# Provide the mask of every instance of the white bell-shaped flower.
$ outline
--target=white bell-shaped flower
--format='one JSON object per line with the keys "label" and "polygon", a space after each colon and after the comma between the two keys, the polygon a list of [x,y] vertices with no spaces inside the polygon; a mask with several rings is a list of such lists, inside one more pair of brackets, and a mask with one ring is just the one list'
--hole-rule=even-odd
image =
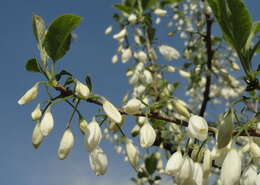
{"label": "white bell-shaped flower", "polygon": [[128,160],[134,169],[138,169],[139,157],[139,153],[138,149],[134,146],[131,140],[127,139],[126,144],[126,154],[128,158]]}
{"label": "white bell-shaped flower", "polygon": [[179,170],[180,168],[183,164],[183,159],[181,151],[176,151],[176,152],[172,154],[170,158],[169,158],[167,162],[165,171],[167,175],[175,176]]}
{"label": "white bell-shaped flower", "polygon": [[74,138],[73,134],[70,129],[66,129],[60,141],[60,144],[58,150],[58,156],[60,160],[61,160],[65,159],[73,147],[74,145]]}
{"label": "white bell-shaped flower", "polygon": [[146,62],[148,57],[147,58],[147,54],[143,51],[139,51],[137,54],[137,56],[136,56],[138,61],[144,63]]}
{"label": "white bell-shaped flower", "polygon": [[176,179],[179,183],[177,184],[182,184],[184,185],[183,181],[184,182],[191,181],[193,177],[193,171],[194,165],[192,159],[190,157],[186,156],[183,160],[183,164],[179,170],[178,175],[177,173]]}
{"label": "white bell-shaped flower", "polygon": [[255,142],[251,141],[250,141],[249,145],[249,149],[251,154],[254,158],[260,158],[260,148]]}
{"label": "white bell-shaped flower", "polygon": [[37,104],[36,108],[35,108],[31,114],[31,117],[33,121],[40,120],[41,116],[42,116],[42,112],[40,108],[40,104]]}
{"label": "white bell-shaped flower", "polygon": [[255,185],[260,185],[260,175],[259,173],[256,177],[255,181]]}
{"label": "white bell-shaped flower", "polygon": [[260,122],[259,120],[256,124],[256,132],[259,133],[260,133]]}
{"label": "white bell-shaped flower", "polygon": [[144,70],[143,75],[142,75],[144,83],[147,84],[151,84],[153,82],[153,78],[152,73],[148,70]]}
{"label": "white bell-shaped flower", "polygon": [[239,182],[241,171],[241,158],[239,152],[235,149],[231,149],[227,154],[221,168],[220,179],[222,183],[222,185],[234,185]]}
{"label": "white bell-shaped flower", "polygon": [[203,171],[202,164],[201,164],[197,162],[195,162],[193,168],[194,166],[193,173],[193,180],[196,184],[197,185],[203,185]]}
{"label": "white bell-shaped flower", "polygon": [[176,68],[172,66],[167,66],[167,71],[170,72],[175,72]]}
{"label": "white bell-shaped flower", "polygon": [[18,104],[22,105],[30,102],[36,98],[38,94],[39,84],[40,83],[37,83],[30,89],[18,100]]}
{"label": "white bell-shaped flower", "polygon": [[99,176],[100,175],[104,175],[106,173],[108,164],[107,156],[106,155],[103,151],[98,145],[90,154],[89,157],[90,166],[92,170],[95,174],[95,175]]}
{"label": "white bell-shaped flower", "polygon": [[127,31],[125,28],[123,29],[118,33],[114,35],[113,34],[113,38],[117,40],[121,40],[125,38],[124,37],[127,35]]}
{"label": "white bell-shaped flower", "polygon": [[84,133],[86,132],[88,128],[88,124],[86,120],[82,118],[80,118],[79,120],[79,124],[80,132],[81,130],[82,134],[86,134]]}
{"label": "white bell-shaped flower", "polygon": [[158,9],[160,8],[157,9],[153,12],[158,16],[165,16],[167,13],[167,11],[162,9]]}
{"label": "white bell-shaped flower", "polygon": [[108,35],[112,33],[112,25],[111,25],[107,27],[105,31],[105,35]]}
{"label": "white bell-shaped flower", "polygon": [[112,63],[115,64],[118,62],[118,55],[115,54],[112,58]]}
{"label": "white bell-shaped flower", "polygon": [[91,122],[89,124],[85,132],[84,139],[84,144],[88,152],[92,152],[99,144],[101,142],[102,136],[102,132],[99,125],[95,119],[94,117]]}
{"label": "white bell-shaped flower", "polygon": [[145,148],[152,146],[155,141],[156,137],[156,133],[154,129],[148,121],[147,120],[141,128],[140,131],[140,138],[139,136],[140,141],[140,145]]}
{"label": "white bell-shaped flower", "polygon": [[192,115],[189,120],[189,124],[187,130],[188,133],[190,137],[195,138],[201,141],[203,141],[207,139],[208,133],[208,125],[205,119],[201,117],[196,115]]}
{"label": "white bell-shaped flower", "polygon": [[84,84],[77,80],[76,82],[75,93],[76,96],[83,99],[87,99],[89,97],[90,93],[90,91],[87,85]]}
{"label": "white bell-shaped flower", "polygon": [[159,50],[161,54],[162,54],[165,59],[171,61],[171,60],[180,58],[180,54],[179,53],[175,48],[165,45],[161,45],[160,47],[159,45]]}
{"label": "white bell-shaped flower", "polygon": [[122,49],[122,53],[121,57],[122,63],[126,63],[127,61],[131,59],[132,55],[132,53],[131,48],[126,48],[128,49]]}
{"label": "white bell-shaped flower", "polygon": [[48,136],[53,129],[54,125],[54,122],[53,117],[51,111],[51,107],[49,106],[45,112],[42,118],[40,125],[40,129],[42,133],[44,136]]}
{"label": "white bell-shaped flower", "polygon": [[207,177],[209,175],[211,167],[212,167],[212,159],[210,150],[207,148],[206,149],[204,153],[203,162],[203,166],[204,176]]}
{"label": "white bell-shaped flower", "polygon": [[118,123],[122,122],[122,117],[120,113],[116,107],[111,103],[107,100],[104,100],[103,105],[104,112],[105,112],[109,119],[116,123]]}
{"label": "white bell-shaped flower", "polygon": [[136,15],[132,13],[132,14],[129,15],[128,20],[129,22],[134,24],[134,22],[135,24],[137,20],[137,16]]}
{"label": "white bell-shaped flower", "polygon": [[182,100],[177,99],[173,99],[172,103],[173,103],[175,109],[178,113],[186,118],[189,118],[190,116],[190,114],[187,108],[186,102],[185,104]]}
{"label": "white bell-shaped flower", "polygon": [[240,185],[255,185],[254,182],[255,184],[255,180],[257,176],[257,167],[254,165],[253,164],[249,165],[246,169],[245,168],[240,179]]}
{"label": "white bell-shaped flower", "polygon": [[134,114],[138,113],[141,106],[141,101],[135,98],[132,98],[132,100],[131,98],[123,108],[126,113],[129,114]]}
{"label": "white bell-shaped flower", "polygon": [[35,148],[37,149],[43,140],[44,137],[42,133],[41,134],[40,126],[40,122],[37,122],[37,123],[34,128],[32,135],[32,143],[34,147]]}
{"label": "white bell-shaped flower", "polygon": [[181,69],[179,69],[179,72],[180,76],[184,77],[185,78],[189,79],[191,76],[190,72],[185,71]]}

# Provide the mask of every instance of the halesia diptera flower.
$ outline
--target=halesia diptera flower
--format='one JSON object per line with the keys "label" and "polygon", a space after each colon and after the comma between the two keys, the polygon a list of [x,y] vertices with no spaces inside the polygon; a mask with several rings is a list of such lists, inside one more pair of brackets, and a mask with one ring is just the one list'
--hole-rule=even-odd
{"label": "halesia diptera flower", "polygon": [[125,38],[124,37],[127,35],[127,31],[125,28],[123,29],[118,33],[114,35],[113,34],[113,38],[117,40],[121,40]]}
{"label": "halesia diptera flower", "polygon": [[235,149],[231,149],[227,154],[222,165],[220,176],[221,184],[224,185],[234,185],[239,182],[241,171],[241,158],[239,152]]}
{"label": "halesia diptera flower", "polygon": [[141,128],[140,131],[140,145],[145,148],[152,146],[156,138],[156,133],[154,129],[148,121],[147,120]]}
{"label": "halesia diptera flower", "polygon": [[111,34],[112,30],[112,25],[111,25],[107,27],[105,31],[105,35],[107,35]]}
{"label": "halesia diptera flower", "polygon": [[131,98],[123,108],[126,113],[129,114],[134,114],[138,113],[141,106],[141,101],[135,98],[132,98],[132,100]]}
{"label": "halesia diptera flower", "polygon": [[182,166],[181,167],[176,177],[176,179],[179,183],[177,184],[184,184],[182,185],[186,184],[184,182],[186,181],[187,182],[192,180],[193,175],[193,171],[194,165],[192,159],[187,156],[185,157],[184,157]]}
{"label": "halesia diptera flower", "polygon": [[88,125],[87,121],[85,119],[81,118],[79,120],[79,124],[80,132],[81,130],[82,134],[85,134],[86,130],[87,132]]}
{"label": "halesia diptera flower", "polygon": [[51,107],[49,106],[45,112],[42,118],[40,125],[40,129],[42,133],[44,136],[48,136],[53,129],[54,125],[54,122],[53,117],[51,111]]}
{"label": "halesia diptera flower", "polygon": [[126,144],[126,155],[127,153],[128,160],[134,169],[138,169],[139,157],[139,153],[138,149],[134,146],[131,140],[127,139]]}
{"label": "halesia diptera flower", "polygon": [[180,168],[183,164],[183,159],[181,151],[176,151],[176,152],[172,154],[170,158],[169,157],[168,161],[166,165],[166,169],[165,170],[167,175],[175,176],[179,170]]}
{"label": "halesia diptera flower", "polygon": [[87,99],[89,97],[90,93],[90,91],[87,85],[84,84],[77,80],[76,82],[75,93],[76,96],[83,99]]}
{"label": "halesia diptera flower", "polygon": [[74,145],[74,138],[73,134],[70,129],[66,129],[61,139],[58,151],[58,156],[60,160],[61,160],[65,159],[73,147]]}
{"label": "halesia diptera flower", "polygon": [[134,22],[135,24],[137,20],[137,16],[134,14],[130,14],[128,18],[128,20],[129,22],[134,24]]}
{"label": "halesia diptera flower", "polygon": [[107,156],[106,155],[103,151],[98,145],[90,154],[89,157],[90,166],[93,171],[97,176],[102,175],[104,175],[106,173],[108,164]]}
{"label": "halesia diptera flower", "polygon": [[18,100],[18,104],[22,105],[30,102],[36,98],[38,94],[39,84],[40,83],[37,83],[30,89]]}
{"label": "halesia diptera flower", "polygon": [[153,12],[158,16],[165,16],[167,13],[167,11],[162,9],[157,9]]}
{"label": "halesia diptera flower", "polygon": [[240,179],[240,185],[256,185],[254,184],[257,176],[257,167],[254,165],[252,164],[250,165],[246,168],[244,170]]}
{"label": "halesia diptera flower", "polygon": [[128,49],[122,49],[122,53],[121,57],[122,63],[126,63],[129,59],[130,61],[131,56],[132,58],[132,53],[131,48],[126,48]]}
{"label": "halesia diptera flower", "polygon": [[111,103],[107,100],[104,100],[103,105],[104,112],[105,112],[109,119],[116,123],[120,123],[122,121],[122,117],[120,113],[116,107]]}
{"label": "halesia diptera flower", "polygon": [[35,148],[37,149],[43,140],[44,137],[42,133],[41,134],[40,126],[40,122],[37,122],[34,128],[32,135],[32,143],[34,147]]}
{"label": "halesia diptera flower", "polygon": [[88,152],[92,152],[99,144],[102,138],[102,132],[99,125],[95,119],[94,117],[93,119],[89,124],[85,132],[84,141],[84,142],[86,149]]}
{"label": "halesia diptera flower", "polygon": [[178,99],[173,99],[172,102],[174,106],[174,107],[177,112],[178,113],[186,118],[189,118],[190,116],[190,114],[187,108],[186,103],[185,103],[182,101]]}
{"label": "halesia diptera flower", "polygon": [[205,119],[201,117],[196,115],[192,115],[189,120],[189,124],[187,130],[187,131],[190,137],[195,138],[201,141],[203,141],[207,139],[208,135],[208,125]]}
{"label": "halesia diptera flower", "polygon": [[251,155],[255,158],[260,158],[260,148],[255,142],[251,141],[250,140],[249,148]]}
{"label": "halesia diptera flower", "polygon": [[37,104],[36,108],[34,110],[31,114],[32,119],[33,121],[40,120],[41,116],[42,116],[42,112],[40,108],[40,104]]}
{"label": "halesia diptera flower", "polygon": [[171,60],[180,58],[180,54],[179,53],[175,48],[165,45],[161,45],[160,47],[159,45],[159,51],[165,59],[171,61]]}

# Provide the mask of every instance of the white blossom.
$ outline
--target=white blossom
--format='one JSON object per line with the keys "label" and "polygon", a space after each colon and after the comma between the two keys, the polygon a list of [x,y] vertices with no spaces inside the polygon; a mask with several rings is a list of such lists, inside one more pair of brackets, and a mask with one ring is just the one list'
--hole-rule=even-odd
{"label": "white blossom", "polygon": [[147,120],[141,128],[140,131],[140,145],[145,148],[152,146],[156,138],[156,133],[154,129],[148,121]]}
{"label": "white blossom", "polygon": [[73,134],[70,129],[66,129],[61,139],[58,151],[58,156],[60,160],[61,160],[65,159],[73,147],[74,145],[74,138]]}
{"label": "white blossom", "polygon": [[260,148],[255,142],[251,141],[250,141],[250,151],[251,155],[255,158],[260,158]]}
{"label": "white blossom", "polygon": [[33,121],[40,120],[41,116],[42,116],[42,112],[40,108],[40,104],[37,104],[37,105],[31,114],[32,119]]}
{"label": "white blossom", "polygon": [[137,98],[132,98],[132,100],[131,98],[123,108],[126,113],[129,114],[134,114],[138,113],[141,106],[141,104],[140,100],[136,99]]}
{"label": "white blossom", "polygon": [[39,84],[40,83],[37,83],[30,89],[18,100],[18,104],[22,105],[30,102],[36,98],[38,94]]}
{"label": "white blossom", "polygon": [[107,27],[105,31],[105,35],[108,35],[112,33],[112,25],[111,25]]}
{"label": "white blossom", "polygon": [[81,130],[82,134],[86,134],[84,133],[86,132],[88,128],[88,124],[86,120],[82,118],[80,118],[79,120],[79,124],[80,132]]}
{"label": "white blossom", "polygon": [[128,20],[129,22],[134,24],[134,22],[135,24],[137,20],[137,16],[134,14],[130,14],[128,18]]}
{"label": "white blossom", "polygon": [[260,175],[259,173],[256,177],[255,181],[255,185],[260,185]]}
{"label": "white blossom", "polygon": [[165,171],[167,175],[172,175],[172,176],[176,175],[179,170],[183,164],[183,159],[181,151],[176,151],[176,152],[172,154],[170,158],[169,158],[167,162]]}
{"label": "white blossom", "polygon": [[139,62],[145,63],[147,60],[147,55],[144,51],[140,51],[136,54],[138,55],[136,56]]}
{"label": "white blossom", "polygon": [[115,64],[118,62],[118,55],[114,55],[112,58],[112,63]]}
{"label": "white blossom", "polygon": [[187,108],[186,102],[185,104],[182,100],[180,100],[175,98],[175,99],[172,100],[172,102],[176,111],[180,114],[186,118],[189,118],[190,116],[190,114]]}
{"label": "white blossom", "polygon": [[41,134],[40,126],[40,122],[37,122],[34,128],[32,135],[32,143],[35,148],[38,148],[41,143],[42,142],[44,137],[42,133]]}
{"label": "white blossom", "polygon": [[102,133],[101,129],[99,125],[95,119],[94,117],[91,122],[89,124],[85,132],[84,139],[84,144],[88,152],[92,152],[99,144],[101,141],[102,137]]}
{"label": "white blossom", "polygon": [[100,175],[104,175],[106,173],[108,164],[107,156],[106,155],[103,151],[98,145],[90,154],[89,157],[90,166],[93,171],[95,174],[95,175],[99,176]]}
{"label": "white blossom", "polygon": [[139,156],[139,152],[138,150],[133,144],[131,140],[127,139],[126,144],[126,154],[128,158],[128,162],[129,161],[133,168],[138,169]]}
{"label": "white blossom", "polygon": [[104,111],[109,118],[111,120],[116,123],[118,123],[122,122],[122,117],[120,113],[116,107],[111,103],[107,100],[106,99],[103,103],[103,107]]}
{"label": "white blossom", "polygon": [[76,82],[75,93],[76,96],[83,99],[87,99],[89,97],[90,93],[90,91],[87,85],[84,84],[77,80]]}
{"label": "white blossom", "polygon": [[167,66],[167,71],[170,72],[175,72],[176,68],[175,70],[175,67],[171,66]]}
{"label": "white blossom", "polygon": [[127,61],[131,59],[132,55],[132,52],[130,48],[126,48],[128,49],[122,49],[122,53],[121,57],[122,63],[126,63]]}
{"label": "white blossom", "polygon": [[125,39],[123,38],[127,35],[127,31],[125,28],[123,29],[118,33],[114,35],[113,36],[114,39],[118,40]]}
{"label": "white blossom", "polygon": [[179,72],[180,76],[184,77],[185,78],[190,78],[191,74],[188,72],[181,69],[179,69]]}
{"label": "white blossom", "polygon": [[48,136],[53,129],[54,125],[54,122],[53,117],[51,111],[51,107],[48,107],[43,116],[40,124],[40,128],[41,132],[44,136]]}
{"label": "white blossom", "polygon": [[192,159],[187,156],[183,158],[183,164],[179,170],[178,175],[177,173],[176,179],[179,183],[177,184],[181,184],[185,185],[184,184],[183,182],[192,180],[193,174],[193,167],[194,169],[193,164],[194,166]]}
{"label": "white blossom", "polygon": [[159,50],[161,54],[162,54],[165,59],[170,61],[171,60],[180,58],[180,54],[179,53],[175,48],[165,45],[161,45],[160,47],[159,45]]}
{"label": "white blossom", "polygon": [[201,141],[205,141],[203,140],[207,139],[208,133],[208,125],[205,119],[202,117],[196,115],[192,115],[189,120],[189,124],[187,130],[188,133],[190,137],[195,138]]}
{"label": "white blossom", "polygon": [[167,11],[162,9],[158,9],[160,8],[157,9],[153,12],[158,16],[165,16],[167,13]]}
{"label": "white blossom", "polygon": [[240,179],[240,185],[254,185],[256,179],[257,173],[257,168],[256,166],[251,164],[252,165],[250,165],[245,169],[244,170]]}

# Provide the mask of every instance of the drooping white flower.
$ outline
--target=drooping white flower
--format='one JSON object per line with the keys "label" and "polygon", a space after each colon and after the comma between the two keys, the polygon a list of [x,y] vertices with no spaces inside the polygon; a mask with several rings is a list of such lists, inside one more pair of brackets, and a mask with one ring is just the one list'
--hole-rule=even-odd
{"label": "drooping white flower", "polygon": [[235,149],[231,149],[226,156],[221,169],[220,178],[222,185],[234,185],[239,181],[241,172],[241,158],[238,151]]}
{"label": "drooping white flower", "polygon": [[104,175],[106,173],[108,164],[107,156],[106,155],[103,151],[98,145],[90,154],[89,157],[90,166],[93,171],[95,174],[95,175],[99,176],[100,175]]}
{"label": "drooping white flower", "polygon": [[106,99],[103,103],[103,107],[104,111],[111,121],[112,120],[113,122],[120,123],[122,121],[122,117],[120,113],[116,107],[111,103],[107,100]]}
{"label": "drooping white flower", "polygon": [[126,48],[128,49],[122,49],[122,53],[121,57],[122,63],[126,63],[132,56],[132,52],[130,48]]}
{"label": "drooping white flower", "polygon": [[134,24],[134,22],[135,24],[137,20],[137,16],[134,14],[130,14],[128,18],[128,20],[129,22]]}
{"label": "drooping white flower", "polygon": [[259,173],[256,177],[255,181],[255,185],[260,185],[260,175]]}
{"label": "drooping white flower", "polygon": [[203,166],[204,176],[207,177],[209,175],[212,164],[212,159],[210,150],[207,148],[206,149],[204,153],[203,162]]}
{"label": "drooping white flower", "polygon": [[58,156],[60,160],[61,160],[65,159],[73,147],[74,145],[74,138],[73,134],[70,129],[66,129],[60,141],[60,143],[58,151]]}
{"label": "drooping white flower", "polygon": [[112,25],[111,25],[107,27],[105,31],[105,35],[107,35],[111,34],[112,30]]}
{"label": "drooping white flower", "polygon": [[194,166],[192,159],[187,156],[186,155],[183,159],[183,164],[179,170],[178,175],[177,173],[176,179],[179,183],[177,184],[184,184],[183,182],[187,181],[191,181],[193,176],[193,172]]}
{"label": "drooping white flower", "polygon": [[40,126],[40,122],[37,122],[37,123],[34,128],[32,135],[32,143],[34,147],[35,148],[37,149],[43,140],[44,137],[42,133],[41,134]]}
{"label": "drooping white flower", "polygon": [[154,129],[148,121],[147,120],[141,128],[140,131],[140,145],[145,148],[152,146],[156,138],[156,133]]}
{"label": "drooping white flower", "polygon": [[147,55],[144,51],[140,51],[136,54],[138,55],[136,56],[139,62],[145,63],[147,60]]}
{"label": "drooping white flower", "polygon": [[152,73],[148,70],[144,70],[143,75],[142,75],[144,83],[149,84],[151,84],[153,80],[153,78]]}
{"label": "drooping white flower", "polygon": [[240,185],[254,185],[257,174],[257,167],[254,165],[252,164],[250,165],[244,170],[240,179]]}
{"label": "drooping white flower", "polygon": [[90,91],[87,85],[84,84],[77,80],[76,82],[75,93],[76,96],[83,99],[87,99],[89,97],[90,93]]}
{"label": "drooping white flower", "polygon": [[195,181],[196,185],[203,185],[203,171],[202,164],[201,164],[197,162],[195,162],[193,168],[194,166],[193,171],[193,178],[192,176],[194,183]]}
{"label": "drooping white flower", "polygon": [[115,64],[118,62],[118,55],[114,55],[112,58],[112,63]]}
{"label": "drooping white flower", "polygon": [[127,139],[126,144],[126,153],[128,158],[128,162],[129,161],[133,168],[138,169],[139,156],[139,152],[137,148],[135,147],[131,141],[132,140]]}
{"label": "drooping white flower", "polygon": [[127,35],[127,31],[125,28],[123,29],[118,33],[114,35],[113,36],[114,39],[118,40],[125,39],[123,38]]}
{"label": "drooping white flower", "polygon": [[196,115],[192,115],[189,120],[189,124],[187,130],[188,133],[190,137],[195,138],[201,141],[203,141],[207,139],[208,133],[208,125],[205,119],[201,117]]}
{"label": "drooping white flower", "polygon": [[140,100],[136,99],[137,98],[132,98],[132,100],[131,98],[123,108],[126,113],[129,114],[134,114],[138,113],[141,106],[141,104]]}
{"label": "drooping white flower", "polygon": [[162,9],[158,9],[160,8],[157,9],[153,12],[158,16],[165,16],[167,13],[167,11]]}
{"label": "drooping white flower", "polygon": [[175,67],[171,66],[167,66],[167,71],[170,72],[175,72],[176,68],[175,70]]}
{"label": "drooping white flower", "polygon": [[159,50],[161,54],[162,54],[165,59],[171,61],[171,60],[180,58],[180,54],[179,53],[175,48],[165,45],[161,45],[160,47],[159,45]]}
{"label": "drooping white flower", "polygon": [[259,133],[260,133],[260,122],[259,120],[256,124],[256,132]]}
{"label": "drooping white flower", "polygon": [[187,108],[186,102],[185,104],[183,101],[182,101],[178,99],[173,99],[172,102],[176,111],[180,114],[186,118],[189,118],[190,116],[190,114]]}
{"label": "drooping white flower", "polygon": [[250,148],[249,148],[251,155],[255,158],[260,158],[260,148],[255,142],[251,141],[250,142]]}
{"label": "drooping white flower", "polygon": [[176,151],[176,152],[172,154],[170,158],[169,158],[167,162],[165,171],[167,175],[175,176],[179,170],[180,168],[183,164],[183,159],[181,151]]}
{"label": "drooping white flower", "polygon": [[30,102],[36,98],[38,94],[39,84],[40,83],[37,83],[30,89],[18,100],[18,104],[22,105]]}
{"label": "drooping white flower", "polygon": [[94,117],[91,122],[89,124],[85,132],[84,139],[84,144],[88,152],[92,152],[99,144],[101,142],[102,136],[102,132],[99,125],[95,119]]}
{"label": "drooping white flower", "polygon": [[35,108],[31,114],[32,119],[33,121],[40,120],[40,119],[42,115],[41,109],[40,108],[40,104],[37,104],[36,108]]}
{"label": "drooping white flower", "polygon": [[86,120],[82,118],[80,118],[79,120],[79,124],[80,132],[81,130],[82,134],[86,134],[84,133],[86,132],[88,128],[88,124]]}
{"label": "drooping white flower", "polygon": [[49,106],[45,112],[43,116],[40,124],[40,128],[41,132],[44,136],[48,136],[53,129],[54,125],[54,122],[53,117],[51,111],[51,107]]}

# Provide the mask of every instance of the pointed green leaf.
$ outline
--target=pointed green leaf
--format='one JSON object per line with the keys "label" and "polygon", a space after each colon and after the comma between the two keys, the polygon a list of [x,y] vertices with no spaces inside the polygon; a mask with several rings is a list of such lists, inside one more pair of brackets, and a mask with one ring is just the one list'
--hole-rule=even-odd
{"label": "pointed green leaf", "polygon": [[32,22],[33,32],[38,43],[42,44],[44,40],[45,32],[45,24],[43,19],[39,16],[35,14],[32,17]]}
{"label": "pointed green leaf", "polygon": [[56,18],[51,24],[48,29],[45,39],[44,43],[45,49],[48,55],[55,62],[64,56],[69,49],[71,41],[71,33],[80,23],[82,19],[81,17],[71,14],[66,14]]}
{"label": "pointed green leaf", "polygon": [[153,155],[149,156],[149,157],[145,159],[145,167],[149,174],[153,174],[155,171],[157,167],[158,160],[155,155]]}
{"label": "pointed green leaf", "polygon": [[34,58],[30,58],[32,59],[29,59],[26,63],[25,67],[27,71],[32,72],[40,72],[40,71],[37,60]]}

